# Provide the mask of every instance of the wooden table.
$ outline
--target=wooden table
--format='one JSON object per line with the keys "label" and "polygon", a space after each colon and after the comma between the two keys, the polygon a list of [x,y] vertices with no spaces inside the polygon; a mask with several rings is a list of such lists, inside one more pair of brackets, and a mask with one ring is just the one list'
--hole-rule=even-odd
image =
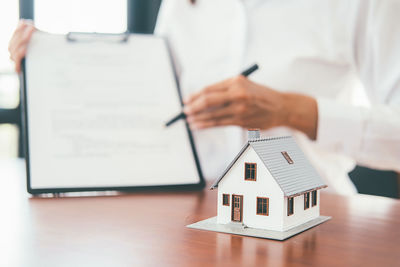
{"label": "wooden table", "polygon": [[185,225],[216,215],[216,192],[207,190],[200,192],[178,192],[138,193],[114,196],[54,198],[31,198],[25,191],[25,175],[23,161],[3,161],[0,164],[1,195],[0,266],[211,266],[380,266],[400,266],[400,201],[379,197],[361,195],[354,197],[346,197],[325,193],[321,194],[321,214],[333,216],[332,220],[283,242],[189,229]]}

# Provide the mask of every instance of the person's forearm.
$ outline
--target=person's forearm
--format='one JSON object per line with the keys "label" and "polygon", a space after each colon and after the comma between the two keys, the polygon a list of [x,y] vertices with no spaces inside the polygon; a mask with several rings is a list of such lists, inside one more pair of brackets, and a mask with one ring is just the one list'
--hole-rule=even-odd
{"label": "person's forearm", "polygon": [[283,121],[284,126],[288,126],[289,127],[300,131],[304,133],[312,140],[316,140],[318,120],[318,110],[317,103],[315,99],[311,97],[299,94],[289,93],[284,93],[284,104],[283,106],[285,110],[284,123]]}
{"label": "person's forearm", "polygon": [[320,147],[330,151],[351,157],[360,165],[375,169],[394,170],[400,173],[400,110],[397,105],[398,101],[394,96],[391,100],[394,103],[375,105],[369,107],[355,106],[339,102],[335,100],[321,97],[317,100],[318,104],[318,130],[316,144]]}

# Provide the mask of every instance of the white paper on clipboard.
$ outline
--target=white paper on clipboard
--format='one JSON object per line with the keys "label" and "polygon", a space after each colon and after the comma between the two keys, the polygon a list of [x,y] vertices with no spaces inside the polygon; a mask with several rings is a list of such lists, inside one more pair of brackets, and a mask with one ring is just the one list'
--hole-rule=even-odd
{"label": "white paper on clipboard", "polygon": [[66,36],[35,32],[31,40],[25,62],[25,109],[27,128],[29,183],[31,189],[96,188],[133,187],[166,185],[199,184],[202,179],[190,134],[184,121],[180,121],[171,127],[165,128],[163,123],[181,111],[181,106],[176,79],[167,44],[164,39],[150,35],[131,35],[124,41],[115,40],[118,36],[86,36],[82,39],[66,41]]}

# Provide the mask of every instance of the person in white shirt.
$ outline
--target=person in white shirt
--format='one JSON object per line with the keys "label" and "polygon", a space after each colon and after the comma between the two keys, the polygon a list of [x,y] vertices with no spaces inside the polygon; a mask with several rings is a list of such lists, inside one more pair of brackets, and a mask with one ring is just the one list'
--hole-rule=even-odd
{"label": "person in white shirt", "polygon": [[[166,37],[171,45],[180,76],[181,87],[186,98],[184,110],[195,133],[196,142],[206,178],[216,178],[237,153],[245,139],[243,128],[262,128],[264,136],[292,134],[332,190],[344,194],[352,194],[356,191],[348,176],[356,163],[373,168],[400,171],[400,30],[397,26],[400,21],[400,1],[394,0],[267,0],[164,0],[161,7],[155,33]],[[20,59],[24,56],[32,27],[23,23],[16,31],[10,43],[10,52],[18,71]],[[235,75],[253,63],[258,63],[261,68],[248,79]],[[364,106],[355,106],[354,90],[361,85],[368,101]]]}

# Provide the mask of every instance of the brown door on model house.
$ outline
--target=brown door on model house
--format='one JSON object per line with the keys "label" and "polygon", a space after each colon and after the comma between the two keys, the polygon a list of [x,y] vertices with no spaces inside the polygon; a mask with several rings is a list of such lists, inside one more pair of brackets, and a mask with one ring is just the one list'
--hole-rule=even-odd
{"label": "brown door on model house", "polygon": [[232,195],[232,221],[238,222],[242,222],[242,218],[243,202],[243,196],[239,195]]}

